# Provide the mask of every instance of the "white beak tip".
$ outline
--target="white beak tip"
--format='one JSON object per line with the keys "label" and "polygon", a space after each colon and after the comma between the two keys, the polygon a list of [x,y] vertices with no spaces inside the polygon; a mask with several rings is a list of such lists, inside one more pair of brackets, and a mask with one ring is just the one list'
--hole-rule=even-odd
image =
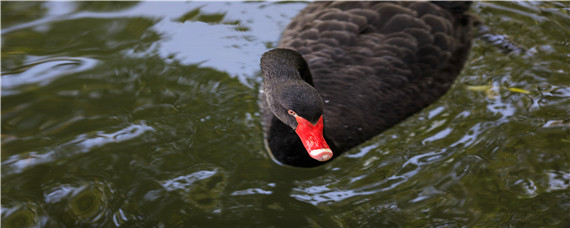
{"label": "white beak tip", "polygon": [[329,160],[332,158],[333,154],[331,150],[327,148],[322,148],[324,149],[318,149],[310,151],[309,154],[311,157],[319,161],[324,162]]}
{"label": "white beak tip", "polygon": [[326,154],[322,156],[321,157],[320,161],[326,161],[330,159],[332,157],[330,155]]}

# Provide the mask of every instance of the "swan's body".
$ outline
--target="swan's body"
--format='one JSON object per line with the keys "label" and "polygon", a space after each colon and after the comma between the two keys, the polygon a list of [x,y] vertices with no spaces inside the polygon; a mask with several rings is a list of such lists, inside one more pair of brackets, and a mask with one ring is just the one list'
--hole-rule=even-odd
{"label": "swan's body", "polygon": [[[335,157],[349,149],[360,144],[432,103],[446,92],[462,69],[470,48],[470,17],[465,13],[470,3],[460,2],[404,2],[400,3],[378,2],[315,2],[310,4],[291,22],[283,33],[279,48],[268,52],[262,57],[261,64],[264,84],[261,102],[267,144],[274,158],[285,165],[308,167],[317,166],[324,163],[314,159],[327,160],[321,157],[311,158],[295,131],[299,115],[314,125],[322,114],[324,121],[324,137]],[[287,115],[289,110],[297,113]]]}

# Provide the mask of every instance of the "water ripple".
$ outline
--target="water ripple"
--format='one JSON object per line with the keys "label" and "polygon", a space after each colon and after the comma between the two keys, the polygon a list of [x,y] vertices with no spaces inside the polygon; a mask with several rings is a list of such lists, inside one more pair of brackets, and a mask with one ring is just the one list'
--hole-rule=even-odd
{"label": "water ripple", "polygon": [[209,178],[213,176],[217,173],[217,170],[214,170],[210,171],[198,171],[198,172],[183,176],[180,176],[169,180],[163,181],[162,185],[166,190],[170,191],[179,190],[188,191],[189,187],[195,182],[201,180],[203,180]]}
{"label": "water ripple", "polygon": [[26,86],[41,87],[46,85],[59,78],[75,73],[85,71],[92,68],[97,64],[98,60],[85,57],[63,57],[44,59],[40,59],[37,57],[29,57],[32,59],[37,59],[16,69],[2,72],[2,95],[12,95],[25,92],[21,87]]}
{"label": "water ripple", "polygon": [[155,131],[152,127],[148,126],[143,120],[138,123],[134,123],[113,133],[108,133],[100,132],[76,135],[75,139],[61,145],[54,149],[44,152],[33,151],[28,153],[17,154],[9,157],[2,162],[2,177],[14,174],[20,173],[27,169],[35,166],[60,160],[65,160],[65,157],[70,157],[77,154],[86,153],[94,149],[110,143],[115,143],[122,142],[136,138],[149,131]]}

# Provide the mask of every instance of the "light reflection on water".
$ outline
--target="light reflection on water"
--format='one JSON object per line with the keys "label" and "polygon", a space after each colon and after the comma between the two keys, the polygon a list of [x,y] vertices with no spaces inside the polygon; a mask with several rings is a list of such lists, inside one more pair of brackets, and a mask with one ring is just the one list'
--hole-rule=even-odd
{"label": "light reflection on water", "polygon": [[[2,95],[14,95],[23,92],[20,87],[25,86],[44,86],[59,78],[72,73],[83,72],[93,67],[97,64],[97,60],[82,57],[74,58],[56,58],[42,59],[42,57],[32,56],[28,56],[27,64],[16,70],[17,72],[4,73],[2,77]],[[25,71],[25,74],[19,74],[15,75],[15,73],[21,73]]]}
{"label": "light reflection on water", "polygon": [[63,144],[52,150],[37,152],[36,151],[25,154],[17,154],[3,160],[2,165],[3,175],[11,175],[20,173],[26,169],[35,167],[34,166],[52,162],[68,157],[75,156],[81,153],[88,153],[94,150],[94,149],[102,147],[110,143],[119,143],[137,138],[148,131],[155,131],[152,127],[147,126],[143,121],[142,123],[132,125],[113,133],[96,132],[92,133],[79,135],[74,139],[67,143]]}
{"label": "light reflection on water", "polygon": [[[257,104],[259,55],[275,45],[283,28],[306,3],[172,2],[109,2],[102,4],[83,2],[43,2],[38,4],[46,10],[43,14],[32,12],[29,20],[20,19],[2,28],[2,225],[7,227],[46,226],[120,226],[133,227],[154,226],[177,227],[182,225],[207,226],[363,227],[392,226],[566,226],[570,177],[568,159],[570,92],[567,76],[568,68],[567,15],[563,13],[564,3],[546,2],[477,2],[472,10],[502,36],[510,38],[525,50],[519,53],[505,53],[477,39],[468,66],[450,92],[427,109],[342,156],[327,166],[306,170],[277,166],[265,154]],[[5,16],[11,7],[3,2],[3,26]],[[469,86],[487,87],[484,91],[472,90]]]}

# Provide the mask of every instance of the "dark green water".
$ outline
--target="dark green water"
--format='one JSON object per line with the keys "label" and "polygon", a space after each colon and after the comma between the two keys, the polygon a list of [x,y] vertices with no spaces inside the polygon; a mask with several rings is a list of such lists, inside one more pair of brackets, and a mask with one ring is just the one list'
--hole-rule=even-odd
{"label": "dark green water", "polygon": [[487,42],[476,40],[466,68],[454,86],[443,98],[421,112],[323,167],[308,169],[281,167],[272,162],[264,150],[257,98],[260,81],[258,65],[261,53],[276,45],[280,32],[305,3],[145,2],[96,3],[82,2],[2,2],[2,114],[1,181],[2,227],[392,227],[570,227],[570,4],[551,2],[491,2],[474,4],[473,11],[498,34],[504,35],[524,51],[508,54]]}

